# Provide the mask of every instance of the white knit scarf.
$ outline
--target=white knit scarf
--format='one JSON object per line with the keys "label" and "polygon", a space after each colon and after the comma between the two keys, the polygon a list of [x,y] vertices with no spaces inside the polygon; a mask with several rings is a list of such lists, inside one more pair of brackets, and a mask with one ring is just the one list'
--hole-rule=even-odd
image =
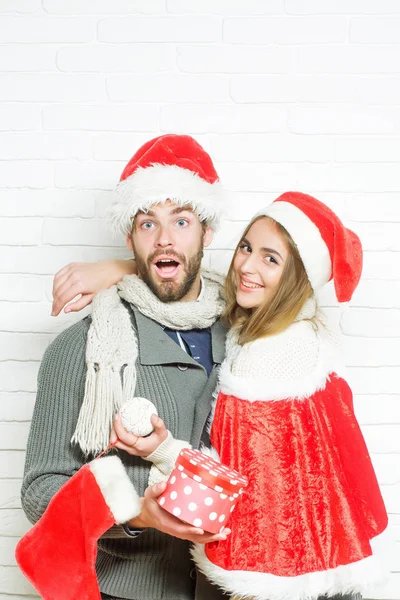
{"label": "white knit scarf", "polygon": [[76,428],[71,441],[79,445],[86,455],[99,453],[108,445],[113,418],[125,400],[135,395],[136,379],[136,362],[138,354],[138,346],[135,332],[132,327],[129,312],[122,302],[121,298],[135,306],[141,313],[166,327],[178,330],[203,329],[211,326],[222,313],[225,307],[222,291],[223,276],[209,271],[202,271],[203,290],[198,301],[164,303],[155,296],[144,282],[134,275],[127,276],[117,285],[95,296],[92,307],[92,320],[87,339],[86,354],[87,369],[84,398],[80,411]]}

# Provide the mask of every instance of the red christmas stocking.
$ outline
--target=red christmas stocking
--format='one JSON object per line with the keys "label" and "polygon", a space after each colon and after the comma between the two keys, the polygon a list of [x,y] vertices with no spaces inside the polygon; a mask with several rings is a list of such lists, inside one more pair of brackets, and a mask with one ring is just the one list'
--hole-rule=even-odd
{"label": "red christmas stocking", "polygon": [[97,550],[97,541],[102,534],[114,524],[123,523],[140,514],[141,506],[139,498],[119,458],[114,456],[97,459],[85,465],[66,483],[60,489],[50,502],[43,516],[19,542],[16,549],[16,559],[23,573],[30,581],[44,600],[97,600],[101,598],[96,576],[95,565]]}

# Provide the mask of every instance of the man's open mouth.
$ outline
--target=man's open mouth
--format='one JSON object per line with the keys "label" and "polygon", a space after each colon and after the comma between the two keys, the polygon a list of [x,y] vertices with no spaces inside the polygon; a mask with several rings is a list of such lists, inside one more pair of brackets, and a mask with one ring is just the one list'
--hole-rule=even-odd
{"label": "man's open mouth", "polygon": [[153,263],[157,274],[160,277],[165,279],[167,278],[171,278],[175,277],[178,272],[180,266],[180,262],[172,258],[160,258]]}

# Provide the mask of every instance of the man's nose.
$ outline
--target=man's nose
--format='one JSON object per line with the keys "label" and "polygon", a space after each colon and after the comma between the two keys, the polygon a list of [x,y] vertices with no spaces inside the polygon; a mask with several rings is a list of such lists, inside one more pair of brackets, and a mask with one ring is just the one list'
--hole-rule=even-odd
{"label": "man's nose", "polygon": [[158,234],[156,237],[155,241],[155,245],[160,248],[162,248],[169,247],[174,245],[173,238],[170,228],[165,226],[160,226],[159,229]]}

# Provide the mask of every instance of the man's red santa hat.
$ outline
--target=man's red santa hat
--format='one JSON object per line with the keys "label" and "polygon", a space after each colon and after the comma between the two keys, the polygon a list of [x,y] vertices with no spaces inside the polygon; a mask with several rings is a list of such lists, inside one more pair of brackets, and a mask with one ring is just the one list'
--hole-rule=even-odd
{"label": "man's red santa hat", "polygon": [[129,161],[122,173],[116,192],[116,200],[108,214],[114,229],[126,235],[132,231],[132,219],[139,211],[146,212],[154,205],[169,199],[179,206],[190,205],[196,214],[214,230],[218,227],[223,199],[223,191],[216,171],[209,155],[193,138],[187,135],[167,134],[155,138],[144,144]]}
{"label": "man's red santa hat", "polygon": [[354,232],[344,226],[342,222],[330,208],[310,195],[298,192],[286,192],[280,196],[271,204],[259,212],[257,216],[269,216],[284,227],[293,240],[297,247],[313,290],[317,290],[333,278],[336,296],[339,302],[349,302],[360,280],[362,269],[362,246],[359,238]]}
{"label": "man's red santa hat", "polygon": [[22,571],[38,592],[43,600],[101,600],[95,569],[97,550],[97,541],[101,535],[115,524],[124,523],[140,514],[141,510],[141,502],[119,458],[114,456],[96,459],[85,465],[63,485],[50,502],[43,516],[19,542],[16,549],[16,560]]}

